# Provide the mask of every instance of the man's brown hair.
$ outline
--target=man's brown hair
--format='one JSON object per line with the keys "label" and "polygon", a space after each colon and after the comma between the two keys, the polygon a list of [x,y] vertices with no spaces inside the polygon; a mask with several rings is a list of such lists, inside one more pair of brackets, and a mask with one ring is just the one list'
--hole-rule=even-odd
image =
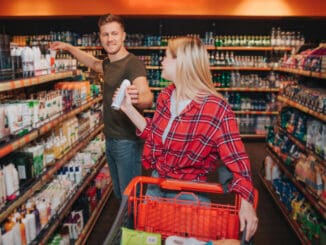
{"label": "man's brown hair", "polygon": [[124,22],[121,17],[116,15],[110,14],[106,14],[101,16],[100,17],[98,21],[98,24],[99,30],[101,26],[106,24],[108,23],[115,22],[119,23],[122,29],[125,30],[124,23]]}

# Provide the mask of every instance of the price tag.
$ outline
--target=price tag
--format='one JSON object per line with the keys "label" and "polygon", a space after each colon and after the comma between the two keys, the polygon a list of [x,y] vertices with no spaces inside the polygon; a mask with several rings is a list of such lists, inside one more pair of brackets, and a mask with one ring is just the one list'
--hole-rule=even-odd
{"label": "price tag", "polygon": [[146,244],[153,245],[154,245],[158,244],[157,237],[153,236],[148,236],[146,240]]}

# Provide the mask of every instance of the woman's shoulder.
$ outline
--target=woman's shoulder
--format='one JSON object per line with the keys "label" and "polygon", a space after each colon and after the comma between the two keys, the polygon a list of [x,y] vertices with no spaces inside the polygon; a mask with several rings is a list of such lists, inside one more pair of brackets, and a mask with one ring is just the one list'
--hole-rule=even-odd
{"label": "woman's shoulder", "polygon": [[204,110],[206,110],[216,113],[214,114],[219,114],[232,113],[232,110],[225,98],[211,94],[213,95],[206,96],[202,105]]}
{"label": "woman's shoulder", "polygon": [[217,104],[225,107],[229,107],[229,105],[225,98],[221,96],[217,96],[217,95],[212,94],[205,97],[205,104]]}

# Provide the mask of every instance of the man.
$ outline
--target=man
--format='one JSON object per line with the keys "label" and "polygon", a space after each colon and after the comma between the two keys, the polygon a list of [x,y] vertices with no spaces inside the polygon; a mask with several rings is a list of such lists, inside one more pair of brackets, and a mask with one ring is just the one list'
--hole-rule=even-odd
{"label": "man", "polygon": [[116,111],[111,108],[112,98],[114,93],[124,79],[128,79],[131,83],[127,91],[137,109],[140,110],[151,107],[153,98],[146,79],[146,71],[144,66],[136,56],[128,52],[124,46],[124,42],[126,35],[122,19],[118,16],[108,14],[100,17],[98,23],[100,34],[100,40],[103,47],[107,53],[107,57],[102,61],[82,51],[78,48],[66,43],[58,42],[54,42],[51,46],[52,49],[61,49],[70,52],[80,62],[97,72],[104,73],[104,92],[103,96],[104,116],[104,131],[106,138],[106,154],[113,183],[113,189],[117,198],[121,199],[124,190],[132,178],[141,174],[141,163],[142,143],[135,133],[135,127],[125,114],[120,111]]}

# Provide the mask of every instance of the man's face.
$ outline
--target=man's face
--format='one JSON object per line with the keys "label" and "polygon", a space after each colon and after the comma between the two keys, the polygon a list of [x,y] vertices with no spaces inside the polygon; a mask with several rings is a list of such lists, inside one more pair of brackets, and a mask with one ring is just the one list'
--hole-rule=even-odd
{"label": "man's face", "polygon": [[109,55],[114,55],[118,53],[123,45],[126,35],[120,24],[116,22],[112,22],[105,24],[100,27],[100,40],[103,47]]}

